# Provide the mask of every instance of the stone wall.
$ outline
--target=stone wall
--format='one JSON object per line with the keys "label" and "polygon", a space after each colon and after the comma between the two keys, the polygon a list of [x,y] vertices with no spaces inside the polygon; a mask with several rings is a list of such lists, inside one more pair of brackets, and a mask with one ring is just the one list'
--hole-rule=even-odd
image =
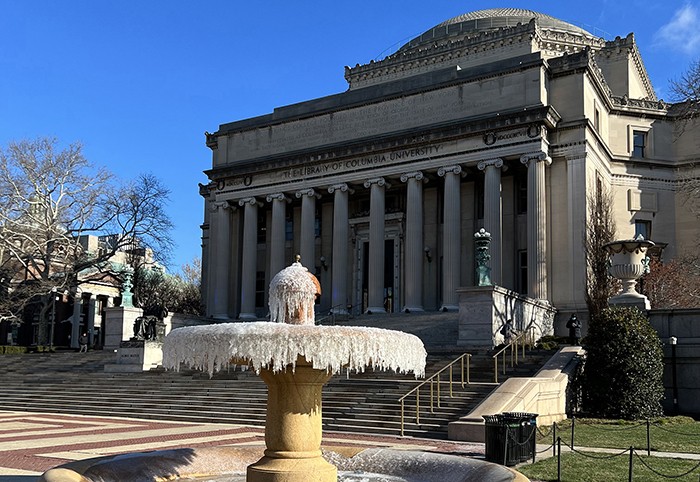
{"label": "stone wall", "polygon": [[500,331],[507,320],[511,320],[515,330],[519,332],[532,329],[535,340],[545,335],[553,335],[553,324],[555,309],[548,303],[544,301],[531,299],[516,292],[508,290],[499,286],[484,286],[458,288],[459,302],[459,325],[458,344],[464,346],[494,347],[504,342],[504,338]]}
{"label": "stone wall", "polygon": [[678,408],[679,413],[696,415],[700,413],[700,308],[671,310],[653,309],[647,313],[651,323],[659,335],[664,345],[664,375],[665,397],[663,401],[664,409],[667,413],[671,413],[673,409],[672,350],[669,340],[673,335],[677,338],[676,353],[676,370],[677,374]]}
{"label": "stone wall", "polygon": [[448,425],[448,439],[453,440],[483,442],[485,437],[484,430],[484,415],[492,415],[507,412],[520,412],[538,414],[537,425],[547,425],[567,418],[567,390],[569,381],[584,351],[579,347],[564,347],[550,359],[534,377],[510,377],[467,415]]}

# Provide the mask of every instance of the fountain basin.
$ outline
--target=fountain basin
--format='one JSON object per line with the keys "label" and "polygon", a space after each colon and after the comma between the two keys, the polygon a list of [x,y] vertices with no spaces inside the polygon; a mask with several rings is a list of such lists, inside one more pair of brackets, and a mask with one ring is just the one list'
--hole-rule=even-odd
{"label": "fountain basin", "polygon": [[[46,472],[38,482],[152,482],[157,479],[184,482],[245,482],[246,466],[258,460],[263,454],[263,447],[219,447],[215,448],[167,450],[98,458],[72,462]],[[324,451],[324,457],[339,468],[339,482],[466,482],[470,481],[491,482],[527,482],[527,478],[512,469],[480,460],[452,455],[418,451],[381,448],[366,449],[354,447],[340,447],[328,446]]]}
{"label": "fountain basin", "polygon": [[231,323],[179,328],[173,331],[165,338],[163,348],[163,367],[178,370],[181,364],[204,371],[210,374],[234,364],[250,365],[258,374],[264,367],[276,373],[287,370],[288,366],[294,371],[298,356],[304,357],[314,369],[324,370],[332,374],[338,373],[343,369],[362,372],[368,367],[380,370],[390,370],[402,373],[413,372],[417,379],[424,376],[426,352],[421,340],[414,335],[397,331],[366,327],[299,325],[268,322],[251,322],[247,323]]}

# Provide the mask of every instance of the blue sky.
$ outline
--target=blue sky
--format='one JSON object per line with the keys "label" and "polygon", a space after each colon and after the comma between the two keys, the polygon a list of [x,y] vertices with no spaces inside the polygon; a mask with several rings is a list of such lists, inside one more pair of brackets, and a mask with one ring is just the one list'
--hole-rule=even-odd
{"label": "blue sky", "polygon": [[658,96],[669,100],[668,80],[677,78],[700,53],[700,1],[590,0],[586,2],[542,1],[500,3],[480,1],[432,0],[355,0],[351,2],[313,1],[212,1],[0,0],[0,145],[6,146],[9,141],[44,136],[56,137],[62,145],[80,141],[88,158],[128,180],[143,172],[154,172],[172,191],[168,210],[176,226],[173,234],[177,246],[173,260],[173,270],[199,255],[203,206],[196,184],[207,181],[202,171],[211,166],[211,154],[204,142],[204,131],[215,132],[220,124],[270,112],[276,107],[345,91],[344,66],[383,58],[411,38],[449,18],[475,10],[504,7],[524,8],[552,15],[610,40],[633,31]]}

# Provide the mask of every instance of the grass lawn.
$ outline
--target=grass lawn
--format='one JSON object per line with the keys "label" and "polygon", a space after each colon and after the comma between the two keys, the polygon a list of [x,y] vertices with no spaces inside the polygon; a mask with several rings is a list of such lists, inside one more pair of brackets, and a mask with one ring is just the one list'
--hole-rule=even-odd
{"label": "grass lawn", "polygon": [[[667,417],[650,421],[651,458],[646,456],[647,438],[647,422],[634,422],[609,420],[577,419],[574,426],[574,447],[598,447],[625,450],[632,446],[636,448],[633,460],[633,481],[638,482],[649,482],[670,479],[677,481],[690,481],[697,482],[700,477],[700,461],[653,457],[653,451],[689,453],[700,453],[700,423],[688,417]],[[561,459],[561,480],[568,482],[627,481],[629,472],[629,451],[621,455],[593,453],[588,454],[564,453]],[[551,457],[532,464],[519,466],[518,470],[533,480],[544,481],[557,481],[557,458]],[[557,424],[557,436],[561,437],[563,446],[571,443],[572,420],[568,420]],[[538,444],[548,444],[552,442],[552,427],[538,427]],[[551,450],[538,456],[546,456],[552,453]],[[686,471],[690,473],[680,478]]]}
{"label": "grass lawn", "polygon": [[[590,458],[582,454],[563,453],[561,460],[561,481],[569,482],[627,481],[629,469],[629,451],[623,455],[611,458],[603,459],[604,453],[587,454],[595,458]],[[683,477],[669,479],[681,482],[697,482],[700,475],[700,461],[641,456],[641,460],[636,455],[633,459],[633,482],[658,482],[662,480],[666,480],[668,476],[676,476],[696,469]],[[516,469],[532,480],[541,481],[557,481],[557,459],[553,457],[533,464],[520,466]],[[643,461],[652,469],[667,477],[662,477],[643,465]]]}
{"label": "grass lawn", "polygon": [[[627,449],[632,446],[642,451],[647,449],[647,431],[646,422],[635,422],[612,420],[584,419],[577,419],[574,426],[574,447],[597,447]],[[700,453],[700,423],[688,417],[667,417],[651,420],[650,427],[650,446],[652,451],[692,453]],[[571,419],[557,423],[557,435],[567,444],[571,444],[571,432],[572,424]],[[539,444],[552,444],[552,426],[545,426],[538,429],[540,435],[537,440]]]}

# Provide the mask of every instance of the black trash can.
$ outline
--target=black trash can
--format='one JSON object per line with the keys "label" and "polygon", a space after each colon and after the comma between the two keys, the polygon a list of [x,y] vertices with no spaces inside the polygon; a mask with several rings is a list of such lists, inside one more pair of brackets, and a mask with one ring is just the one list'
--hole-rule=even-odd
{"label": "black trash can", "polygon": [[519,432],[520,426],[520,420],[513,417],[506,417],[503,415],[483,415],[485,422],[485,456],[486,460],[492,462],[509,466],[514,466],[520,462]]}
{"label": "black trash can", "polygon": [[506,412],[502,414],[505,420],[514,425],[518,424],[517,433],[517,449],[519,460],[521,462],[533,459],[536,449],[536,440],[537,418],[538,414],[519,412]]}

